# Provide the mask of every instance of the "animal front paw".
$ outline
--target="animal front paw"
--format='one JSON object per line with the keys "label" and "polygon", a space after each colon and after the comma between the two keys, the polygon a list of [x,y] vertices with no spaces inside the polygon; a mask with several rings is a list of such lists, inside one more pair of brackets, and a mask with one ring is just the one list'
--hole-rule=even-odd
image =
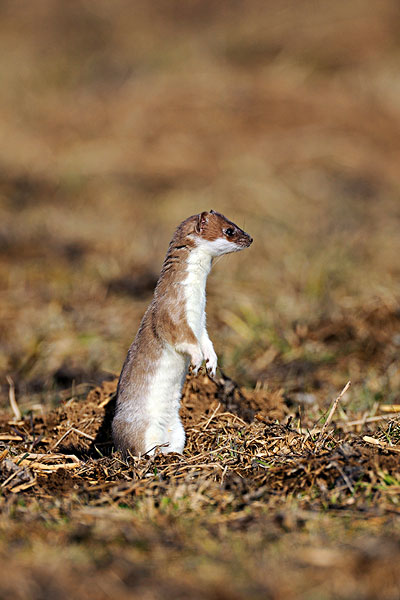
{"label": "animal front paw", "polygon": [[202,350],[200,345],[185,343],[180,343],[175,347],[176,351],[189,355],[190,361],[189,372],[197,375],[201,367],[204,358]]}
{"label": "animal front paw", "polygon": [[211,377],[215,377],[216,373],[217,363],[218,359],[213,347],[212,342],[208,339],[203,345],[203,350],[206,367],[207,371]]}
{"label": "animal front paw", "polygon": [[206,358],[206,367],[207,371],[211,377],[215,377],[216,376],[217,362],[217,357],[215,353],[216,352],[214,352],[213,356],[209,358]]}
{"label": "animal front paw", "polygon": [[197,376],[201,368],[203,361],[203,355],[201,351],[196,349],[191,354],[191,363],[192,371],[193,375]]}

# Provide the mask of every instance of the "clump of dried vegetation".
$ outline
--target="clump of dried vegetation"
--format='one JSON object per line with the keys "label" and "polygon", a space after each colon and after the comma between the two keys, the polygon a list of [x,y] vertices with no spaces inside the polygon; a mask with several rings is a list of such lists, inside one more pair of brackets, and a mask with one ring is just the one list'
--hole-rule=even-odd
{"label": "clump of dried vegetation", "polygon": [[[318,427],[307,421],[295,426],[296,417],[290,411],[279,393],[243,391],[224,375],[218,382],[204,376],[195,379],[188,378],[183,397],[182,416],[187,434],[187,443],[184,455],[164,454],[160,451],[151,457],[131,457],[124,459],[113,451],[110,430],[117,381],[107,382],[91,391],[85,400],[72,398],[42,417],[28,417],[22,420],[3,419],[0,439],[4,449],[1,456],[3,475],[10,473],[1,486],[6,496],[28,491],[38,498],[59,487],[59,497],[68,496],[72,488],[77,490],[76,499],[97,506],[123,503],[134,509],[139,497],[151,498],[155,506],[159,506],[164,497],[187,495],[189,504],[194,497],[196,506],[213,505],[219,513],[229,508],[235,511],[255,501],[269,502],[270,497],[285,499],[293,493],[309,505],[352,505],[356,502],[367,509],[373,499],[383,499],[387,490],[381,483],[395,478],[399,473],[398,462],[400,427],[396,412],[400,412],[400,405],[390,406],[394,413],[387,415],[382,405],[383,414],[370,417],[367,412],[360,419],[339,421],[332,427],[333,415],[349,384],[335,400],[322,426]],[[354,433],[356,427],[367,432],[370,421],[384,425],[375,436]],[[236,520],[238,515],[234,511],[231,517]]]}
{"label": "clump of dried vegetation", "polygon": [[[399,468],[400,341],[399,228],[400,161],[399,6],[395,0],[312,2],[213,2],[209,0],[134,2],[127,0],[55,3],[45,0],[30,6],[0,1],[1,77],[0,126],[0,176],[0,558],[5,575],[0,580],[0,596],[27,599],[107,598],[318,599],[398,600],[400,583]],[[219,210],[249,231],[256,240],[250,250],[216,264],[208,282],[208,327],[222,367],[215,382],[204,375],[186,382],[182,411],[188,441],[184,454],[124,459],[112,450],[110,427],[118,372],[149,300],[174,226],[188,215],[212,208]]]}

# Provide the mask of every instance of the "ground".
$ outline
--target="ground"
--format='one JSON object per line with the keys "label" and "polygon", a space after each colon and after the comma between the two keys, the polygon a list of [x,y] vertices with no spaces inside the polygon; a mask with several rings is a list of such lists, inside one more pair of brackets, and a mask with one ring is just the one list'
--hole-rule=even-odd
{"label": "ground", "polygon": [[[400,162],[400,10],[395,0],[321,2],[205,1],[139,3],[126,0],[62,3],[43,0],[28,7],[4,0],[0,4],[0,140],[0,387],[1,559],[6,576],[0,582],[0,596],[20,598],[252,598],[295,599],[400,598],[400,529],[399,522],[400,288],[399,284]],[[222,367],[213,382],[205,374],[187,381],[181,410],[188,441],[183,455],[123,460],[112,448],[109,431],[118,373],[152,293],[173,228],[187,216],[212,208],[224,213],[254,237],[252,248],[217,261],[209,277],[207,296],[208,327]],[[351,384],[327,422],[329,408],[350,380]]]}

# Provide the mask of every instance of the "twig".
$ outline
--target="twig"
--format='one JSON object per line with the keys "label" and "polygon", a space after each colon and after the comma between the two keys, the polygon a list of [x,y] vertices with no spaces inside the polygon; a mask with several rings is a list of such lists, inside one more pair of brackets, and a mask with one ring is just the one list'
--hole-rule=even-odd
{"label": "twig", "polygon": [[228,465],[225,465],[223,472],[221,476],[220,486],[221,485],[222,487],[224,480],[228,467]]}
{"label": "twig", "polygon": [[388,412],[399,413],[400,413],[400,404],[382,404],[378,407],[380,411],[388,413]]}
{"label": "twig", "polygon": [[18,475],[23,472],[24,469],[22,468],[15,471],[3,482],[2,482],[0,487],[4,488],[12,480]]}
{"label": "twig", "polygon": [[68,435],[72,432],[72,428],[71,428],[65,432],[57,441],[51,448],[51,450],[54,450]]}
{"label": "twig", "polygon": [[398,453],[400,453],[400,447],[396,446],[392,446],[389,444],[379,439],[368,436],[363,436],[363,440],[367,443],[374,445],[386,450],[392,451]]}
{"label": "twig", "polygon": [[94,442],[95,438],[95,437],[88,434],[74,427],[70,427],[57,441],[52,447],[51,450],[53,450],[72,432],[74,432]]}
{"label": "twig", "polygon": [[19,493],[20,491],[24,491],[34,486],[37,482],[36,474],[33,479],[31,481],[18,485],[10,490],[13,493]]}
{"label": "twig", "polygon": [[20,461],[15,464],[20,464],[26,460],[31,460],[35,459],[45,461],[62,459],[66,459],[78,464],[82,463],[80,460],[75,454],[67,454],[51,453],[53,454],[45,453],[33,453],[27,452],[15,457],[15,460]]}
{"label": "twig", "polygon": [[0,463],[6,458],[9,453],[9,449],[7,448],[3,450],[0,454]]}
{"label": "twig", "polygon": [[[399,418],[399,413],[390,413],[368,417],[363,416],[362,418],[356,420],[350,421],[335,421],[335,427],[345,429],[366,424],[371,423],[382,421],[388,421],[393,418]],[[313,434],[317,434],[321,432],[322,428],[318,429],[314,427],[310,432],[308,429],[304,428],[299,432],[302,434],[306,434],[306,438]]]}
{"label": "twig", "polygon": [[116,396],[116,391],[109,396],[104,399],[99,405],[99,408],[103,408],[113,400]]}
{"label": "twig", "polygon": [[92,441],[96,440],[95,439],[95,437],[80,430],[76,428],[72,427],[71,426],[70,430]]}
{"label": "twig", "polygon": [[215,409],[212,414],[207,421],[202,429],[203,429],[203,431],[207,429],[208,426],[217,413],[221,406],[221,405],[219,402],[217,406]]}
{"label": "twig", "polygon": [[351,493],[354,493],[354,488],[350,480],[344,471],[339,464],[335,462],[334,465],[342,477],[344,481]]}
{"label": "twig", "polygon": [[43,471],[45,473],[50,473],[57,470],[62,469],[73,469],[78,468],[82,465],[75,463],[61,463],[52,465],[48,464],[43,464],[37,461],[31,463],[27,465],[30,469],[35,470]]}
{"label": "twig", "polygon": [[169,446],[169,442],[165,442],[167,443],[157,444],[155,445],[144,453],[144,455],[150,455],[151,452],[153,452],[153,450],[164,448]]}
{"label": "twig", "polygon": [[351,384],[351,381],[348,381],[339,395],[335,400],[332,405],[327,418],[320,431],[319,435],[319,439],[316,445],[317,449],[321,442],[322,435],[328,427],[332,420],[335,412],[341,399],[346,392],[349,388]]}
{"label": "twig", "polygon": [[14,420],[18,420],[17,421],[21,419],[21,412],[16,401],[15,394],[15,386],[12,378],[8,375],[7,374],[6,378],[9,385],[9,403],[14,415]]}
{"label": "twig", "polygon": [[398,413],[392,413],[388,414],[373,416],[352,421],[342,422],[337,422],[335,426],[345,428],[360,425],[364,425],[365,423],[369,423],[387,420],[398,417]]}

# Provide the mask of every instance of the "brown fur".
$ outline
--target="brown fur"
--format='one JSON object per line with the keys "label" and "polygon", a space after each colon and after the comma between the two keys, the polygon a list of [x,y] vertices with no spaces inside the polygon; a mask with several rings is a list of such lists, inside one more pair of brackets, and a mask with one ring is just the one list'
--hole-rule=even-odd
{"label": "brown fur", "polygon": [[[130,348],[121,372],[117,394],[117,408],[113,423],[113,435],[116,448],[125,452],[130,449],[134,454],[146,451],[144,447],[144,433],[148,424],[145,407],[141,398],[145,398],[149,383],[154,376],[158,359],[166,343],[176,348],[181,343],[197,346],[199,342],[186,320],[185,303],[179,283],[183,281],[187,275],[187,260],[191,251],[196,245],[196,236],[211,241],[224,237],[243,247],[247,247],[252,241],[248,235],[221,214],[211,211],[189,217],[178,226],[170,243],[154,293],[154,297],[143,318],[135,339]],[[229,236],[223,232],[230,228],[234,229],[234,234]]]}

